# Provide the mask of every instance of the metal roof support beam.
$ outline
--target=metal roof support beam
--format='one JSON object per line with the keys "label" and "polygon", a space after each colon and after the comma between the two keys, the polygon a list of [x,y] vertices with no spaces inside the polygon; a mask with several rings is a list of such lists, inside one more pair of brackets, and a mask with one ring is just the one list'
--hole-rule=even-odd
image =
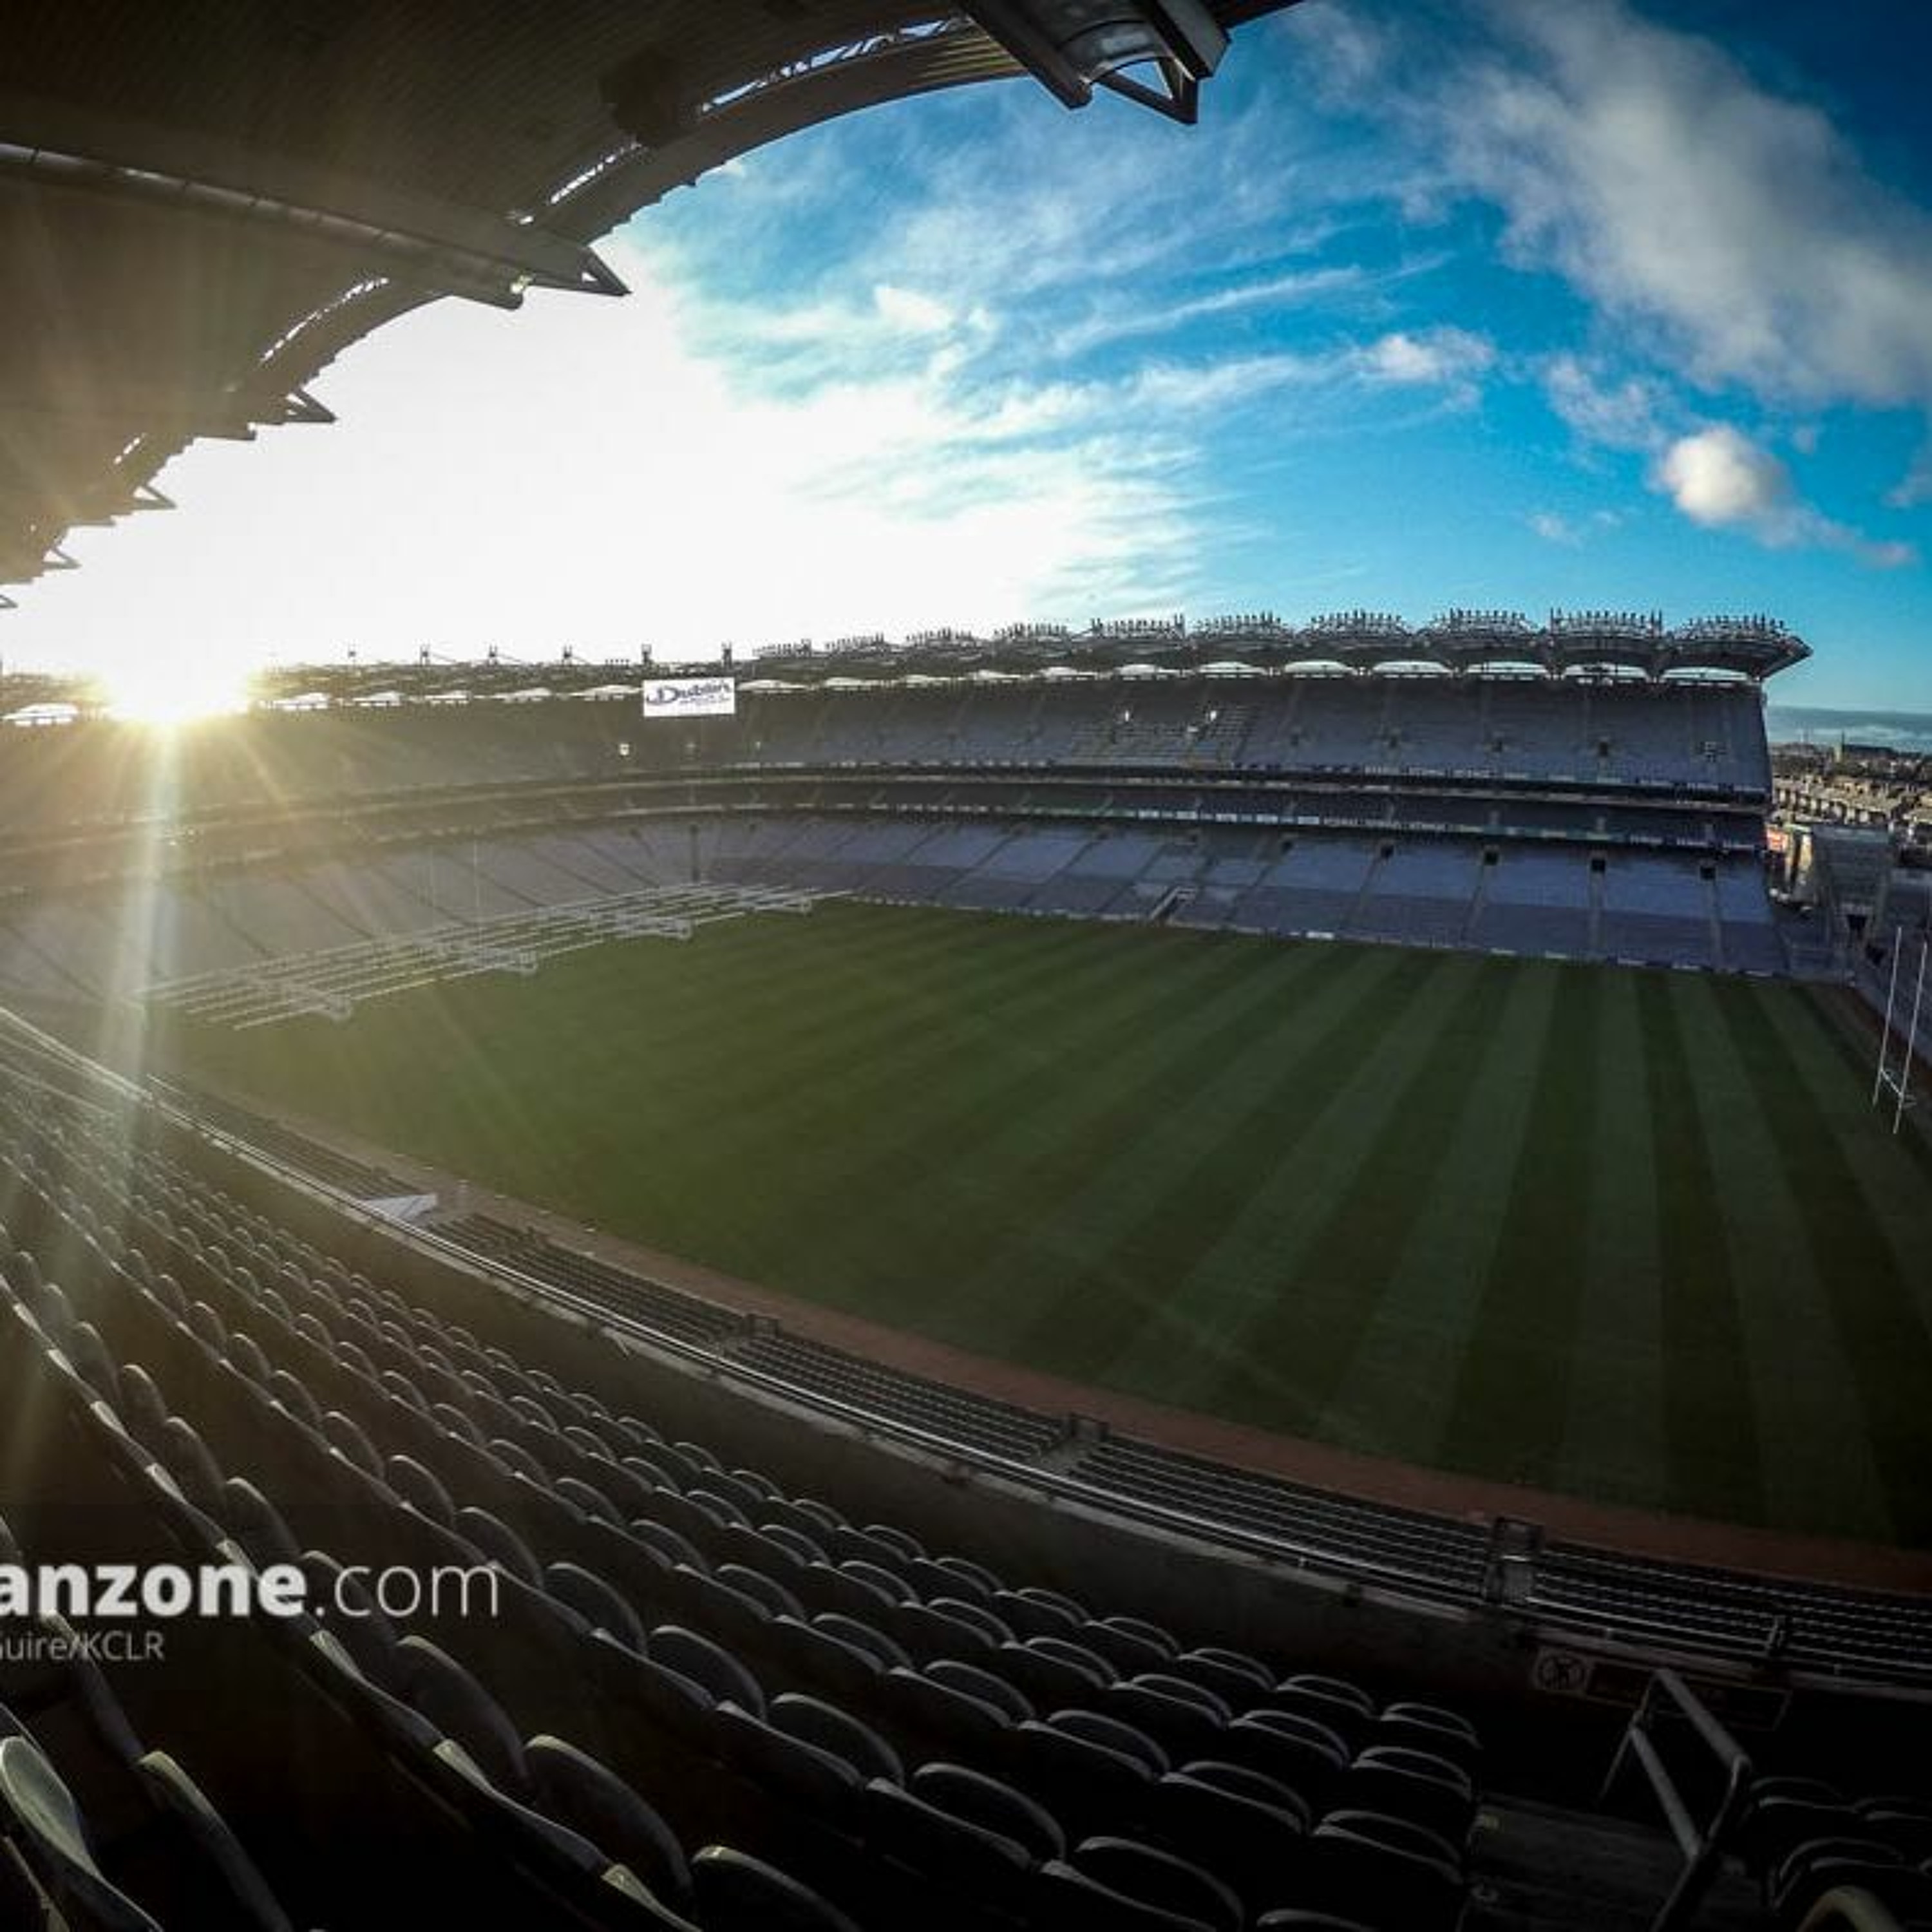
{"label": "metal roof support beam", "polygon": [[104,380],[91,380],[71,392],[44,390],[20,394],[10,386],[0,387],[0,406],[15,421],[52,418],[57,423],[139,421],[149,433],[175,428],[206,434],[220,433],[202,424],[229,424],[237,432],[250,424],[275,426],[289,423],[331,423],[334,414],[303,387],[286,390],[267,386],[194,389]]}
{"label": "metal roof support beam", "polygon": [[276,420],[283,424],[332,424],[337,419],[333,411],[315,398],[304,388],[298,386],[290,392],[281,406],[281,412]]}
{"label": "metal roof support beam", "polygon": [[622,280],[587,246],[529,221],[519,221],[336,170],[322,169],[178,128],[136,123],[0,88],[0,175],[194,212],[212,219],[264,224],[295,237],[380,260],[387,272],[447,292],[513,307],[526,286],[612,295],[626,292]]}
{"label": "metal roof support beam", "polygon": [[[1122,0],[1098,9],[1088,0],[965,0],[964,10],[1070,108],[1086,105],[1096,86],[1104,86],[1179,120],[1193,120],[1199,85],[1216,70],[1229,43],[1227,33],[1200,0]],[[1130,75],[1125,70],[1151,66],[1161,77],[1165,93]]]}

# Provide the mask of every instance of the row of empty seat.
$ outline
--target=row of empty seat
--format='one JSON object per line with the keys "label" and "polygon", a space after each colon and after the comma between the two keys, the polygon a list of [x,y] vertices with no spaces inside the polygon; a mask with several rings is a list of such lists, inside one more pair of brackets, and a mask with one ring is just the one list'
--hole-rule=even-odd
{"label": "row of empty seat", "polygon": [[1768,798],[1770,783],[1760,691],[1754,686],[1594,685],[1549,680],[1342,676],[966,684],[936,689],[742,691],[735,717],[669,721],[639,719],[634,700],[433,706],[293,716],[256,713],[165,748],[138,728],[100,722],[8,734],[0,746],[0,798],[8,825],[22,830],[328,806],[346,796],[400,797],[468,787],[595,781],[706,764],[758,766],[1008,765],[1439,774],[1666,789],[1684,784]]}
{"label": "row of empty seat", "polygon": [[[184,1505],[259,1561],[289,1560],[330,1574],[308,1531],[327,1527],[341,1557],[407,1552],[420,1568],[460,1555],[495,1564],[514,1596],[472,1655],[367,1619],[347,1656],[310,1632],[308,1667],[337,1673],[336,1696],[368,1700],[393,1756],[410,1739],[490,1807],[566,1809],[532,1768],[547,1746],[518,1729],[524,1712],[567,1714],[610,1780],[643,1779],[668,1816],[710,1820],[703,1778],[665,1788],[667,1750],[763,1796],[743,1810],[751,1849],[779,1853],[862,1923],[881,1923],[896,1892],[857,1852],[869,1846],[912,1877],[972,1877],[966,1924],[1267,1925],[1271,1910],[1348,1910],[1358,1924],[1447,1925],[1462,1912],[1477,1742],[1466,1722],[1427,1704],[1379,1704],[1357,1686],[1215,1652],[926,1551],[902,1530],[862,1527],[624,1416],[340,1270],[238,1211],[150,1160],[127,1188],[76,1139],[14,1168],[14,1225],[64,1263],[64,1291],[19,1254],[8,1276],[52,1352],[159,1467]],[[609,1720],[611,1696],[652,1712],[651,1745]],[[278,1495],[223,1472],[232,1462],[257,1471]],[[992,1806],[1018,1838],[974,1822]]]}

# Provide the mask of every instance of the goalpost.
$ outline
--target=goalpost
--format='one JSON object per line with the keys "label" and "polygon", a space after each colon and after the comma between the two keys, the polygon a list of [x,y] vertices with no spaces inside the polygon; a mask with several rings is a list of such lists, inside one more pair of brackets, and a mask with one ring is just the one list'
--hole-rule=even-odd
{"label": "goalpost", "polygon": [[1888,1092],[1894,1097],[1893,1133],[1899,1132],[1905,1108],[1916,1103],[1911,1090],[1913,1056],[1925,990],[1929,954],[1932,954],[1932,936],[1922,938],[1910,998],[1910,1017],[1904,1024],[1896,1070],[1891,1064],[1894,1012],[1898,1006],[1900,964],[1906,948],[1904,928],[1896,929],[1871,1103],[1876,1107]]}

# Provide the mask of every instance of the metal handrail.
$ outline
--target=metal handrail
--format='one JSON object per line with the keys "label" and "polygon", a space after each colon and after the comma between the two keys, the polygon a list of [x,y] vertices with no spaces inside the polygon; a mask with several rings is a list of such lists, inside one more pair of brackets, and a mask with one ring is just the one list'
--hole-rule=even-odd
{"label": "metal handrail", "polygon": [[[1653,1921],[1649,1932],[1674,1932],[1690,1920],[1722,1854],[1726,1838],[1748,1798],[1754,1775],[1751,1760],[1675,1670],[1666,1668],[1654,1672],[1627,1726],[1602,1785],[1599,1802],[1606,1802],[1627,1764],[1634,1760],[1642,1769],[1686,1862]],[[1652,1732],[1668,1700],[1718,1761],[1726,1778],[1724,1795],[1708,1823],[1700,1828],[1658,1750]]]}

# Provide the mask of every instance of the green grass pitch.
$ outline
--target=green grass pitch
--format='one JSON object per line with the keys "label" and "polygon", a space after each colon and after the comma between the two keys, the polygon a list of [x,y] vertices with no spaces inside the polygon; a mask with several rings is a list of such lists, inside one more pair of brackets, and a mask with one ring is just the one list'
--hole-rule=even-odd
{"label": "green grass pitch", "polygon": [[612,944],[547,964],[536,980],[467,980],[369,1004],[344,1028],[318,1021],[176,1039],[188,1062],[242,1090],[607,1228],[765,1284],[984,1353],[1229,1418],[1438,1466],[1738,1522],[1918,1544],[1932,1544],[1932,1156],[1868,1108],[1869,1066],[1819,994],[1787,985],[1458,955],[832,903],[805,918],[756,918],[703,931],[691,944]]}

